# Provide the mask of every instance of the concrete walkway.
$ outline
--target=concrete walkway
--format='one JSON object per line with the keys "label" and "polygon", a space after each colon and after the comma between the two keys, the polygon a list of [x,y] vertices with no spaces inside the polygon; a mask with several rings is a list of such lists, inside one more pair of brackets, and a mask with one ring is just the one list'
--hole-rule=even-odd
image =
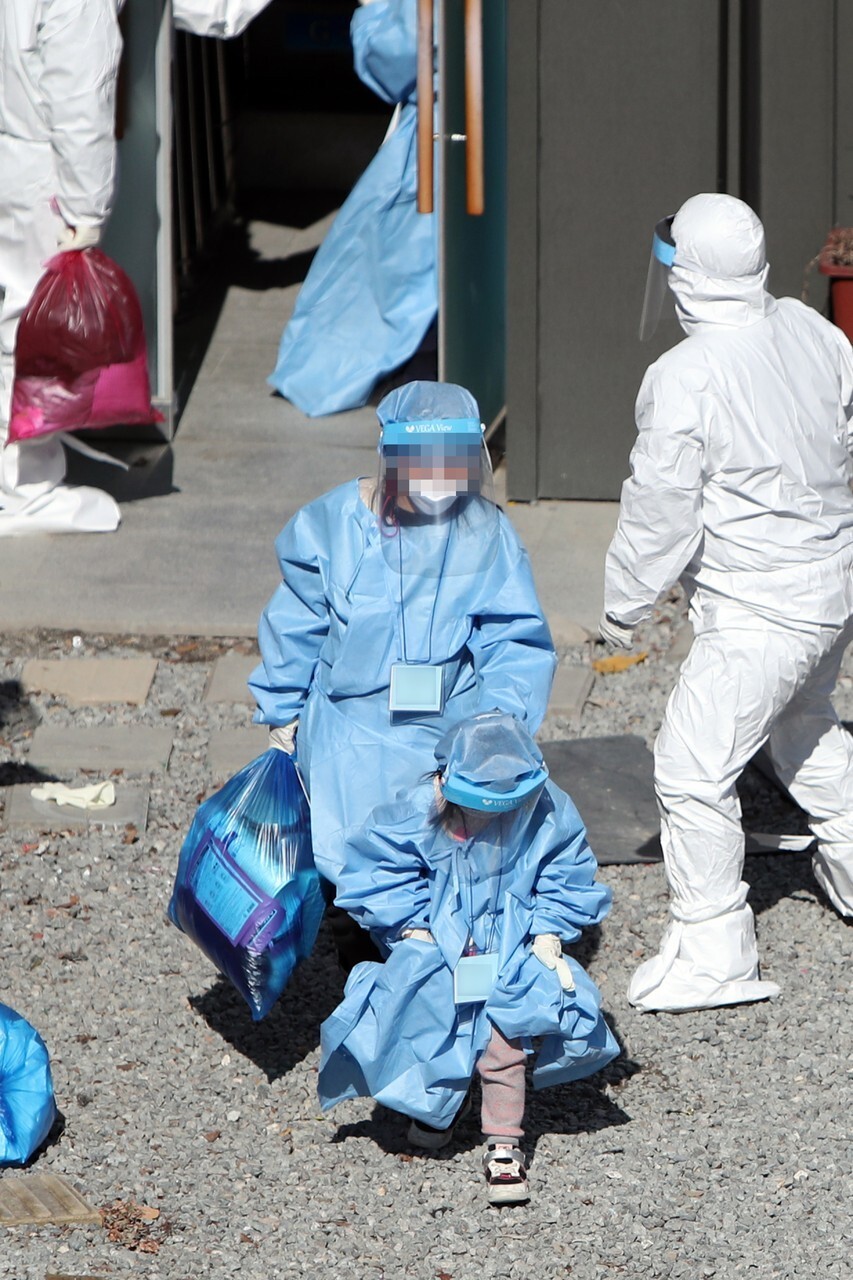
{"label": "concrete walkway", "polygon": [[[131,450],[135,464],[126,476],[112,468],[73,460],[72,478],[109,488],[122,504],[123,524],[115,535],[38,536],[4,540],[0,549],[0,627],[7,632],[39,627],[114,634],[254,635],[259,613],[278,579],[272,541],[286,520],[305,502],[351,476],[375,472],[377,424],[373,407],[312,421],[268,389],[264,380],[273,367],[279,338],[298,291],[299,266],[323,237],[329,217],[303,230],[256,221],[250,227],[250,268],[235,274],[172,446]],[[578,640],[580,628],[594,629],[600,613],[603,558],[616,520],[615,503],[508,504],[508,510],[531,554],[542,600],[558,638]]]}

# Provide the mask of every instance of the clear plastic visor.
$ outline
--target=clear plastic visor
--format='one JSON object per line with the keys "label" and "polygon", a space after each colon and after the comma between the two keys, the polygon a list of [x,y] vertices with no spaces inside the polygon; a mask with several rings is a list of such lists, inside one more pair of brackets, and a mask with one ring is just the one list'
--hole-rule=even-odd
{"label": "clear plastic visor", "polygon": [[675,246],[671,229],[673,217],[663,219],[655,226],[639,330],[640,341],[648,341],[656,331],[668,293],[668,277],[675,255]]}
{"label": "clear plastic visor", "polygon": [[542,791],[541,787],[521,805],[510,811],[494,815],[454,805],[448,815],[454,837],[464,842],[456,849],[461,869],[469,860],[480,878],[498,876],[508,870],[519,853],[526,845],[528,832]]}
{"label": "clear plastic visor", "polygon": [[495,560],[499,530],[492,471],[480,424],[471,429],[424,431],[421,424],[387,424],[381,441],[376,511],[387,559],[399,573],[430,577],[476,573]]}

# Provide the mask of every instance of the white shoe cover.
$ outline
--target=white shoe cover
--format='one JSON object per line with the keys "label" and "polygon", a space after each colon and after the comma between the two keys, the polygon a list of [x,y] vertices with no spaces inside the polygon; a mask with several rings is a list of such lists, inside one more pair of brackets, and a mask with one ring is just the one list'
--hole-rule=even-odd
{"label": "white shoe cover", "polygon": [[758,979],[758,959],[752,911],[746,904],[722,915],[699,922],[673,921],[665,932],[658,955],[639,966],[628,988],[628,1002],[644,1011],[684,1011],[757,1001],[778,996],[780,991],[776,983]]}
{"label": "white shoe cover", "polygon": [[25,499],[19,494],[8,494],[0,491],[0,537],[24,536],[29,534],[86,532],[98,533],[115,531],[120,523],[121,515],[118,505],[110,495],[97,489],[81,486],[58,485],[39,496]]}
{"label": "white shoe cover", "polygon": [[848,850],[844,856],[819,848],[814,856],[812,865],[815,878],[823,891],[838,913],[845,917],[853,917],[853,852]]}

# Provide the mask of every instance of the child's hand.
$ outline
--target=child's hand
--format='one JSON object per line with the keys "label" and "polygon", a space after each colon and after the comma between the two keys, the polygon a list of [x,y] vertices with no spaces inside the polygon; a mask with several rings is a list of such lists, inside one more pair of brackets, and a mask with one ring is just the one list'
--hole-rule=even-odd
{"label": "child's hand", "polygon": [[555,935],[549,934],[535,936],[532,945],[532,952],[547,969],[555,971],[564,991],[573,991],[575,987],[574,979],[569,966],[563,955],[560,939]]}

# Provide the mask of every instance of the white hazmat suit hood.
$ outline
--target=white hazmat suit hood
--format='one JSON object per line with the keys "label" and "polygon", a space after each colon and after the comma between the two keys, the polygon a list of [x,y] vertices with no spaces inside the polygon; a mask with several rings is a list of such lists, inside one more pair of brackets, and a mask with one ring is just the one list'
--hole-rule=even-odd
{"label": "white hazmat suit hood", "polygon": [[744,840],[736,781],[757,750],[765,745],[782,782],[808,815],[818,846],[813,865],[816,879],[838,911],[853,916],[853,740],[839,722],[830,700],[845,646],[853,636],[853,465],[850,454],[853,407],[853,350],[842,333],[813,310],[790,298],[776,300],[766,289],[768,271],[762,223],[748,206],[729,196],[705,193],[687,201],[672,221],[673,258],[667,279],[686,338],[656,361],[646,373],[636,403],[637,437],[622,494],[618,526],[606,558],[605,615],[626,631],[649,617],[659,595],[681,580],[688,594],[695,641],[670,698],[655,748],[655,784],[673,917],[658,954],[641,965],[628,989],[630,1002],[647,1010],[680,1010],[762,999],[777,994],[777,985],[760,979],[753,917],[743,880]]}
{"label": "white hazmat suit hood", "polygon": [[731,196],[716,194],[700,194],[687,200],[673,219],[672,234],[676,246],[674,261],[669,273],[669,286],[674,296],[677,317],[688,336],[716,327],[741,328],[754,324],[776,309],[776,301],[766,288],[769,269],[766,258],[764,229],[761,222],[749,206]]}

